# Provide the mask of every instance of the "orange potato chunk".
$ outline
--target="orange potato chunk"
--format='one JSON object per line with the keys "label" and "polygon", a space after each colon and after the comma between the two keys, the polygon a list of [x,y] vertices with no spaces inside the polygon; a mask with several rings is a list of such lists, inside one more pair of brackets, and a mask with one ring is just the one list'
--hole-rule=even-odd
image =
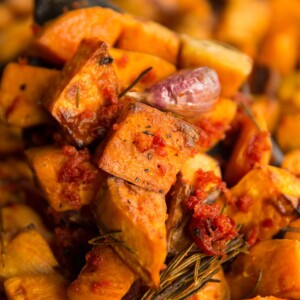
{"label": "orange potato chunk", "polygon": [[294,150],[290,152],[289,152],[285,155],[281,164],[281,167],[289,171],[293,174],[298,177],[300,177],[300,150]]}
{"label": "orange potato chunk", "polygon": [[118,255],[113,249],[107,246],[95,246],[86,256],[86,264],[75,281],[68,287],[68,299],[73,300],[83,300],[87,299],[100,300],[121,300],[122,298],[127,292],[137,276],[133,272]]}
{"label": "orange potato chunk", "polygon": [[112,63],[113,59],[109,56],[107,47],[105,43],[92,40],[83,40],[79,46],[78,50],[71,60],[65,66],[61,73],[48,91],[45,101],[47,107],[56,120],[61,124],[69,138],[79,146],[82,146],[90,143],[95,139],[104,135],[116,116],[118,108],[118,80]]}
{"label": "orange potato chunk", "polygon": [[165,194],[169,191],[176,179],[176,175],[179,171],[186,159],[190,156],[193,149],[199,137],[197,130],[191,125],[175,117],[169,113],[165,113],[139,102],[132,102],[127,105],[123,113],[115,126],[115,130],[112,131],[105,145],[99,146],[104,149],[98,164],[101,169],[113,175],[124,179],[141,187]]}
{"label": "orange potato chunk", "polygon": [[177,35],[173,32],[165,27],[157,23],[150,21],[140,21],[133,17],[129,15],[123,15],[122,22],[123,28],[119,40],[118,39],[117,47],[121,49],[145,53],[151,54],[162,58],[171,63],[176,65],[177,61],[177,57],[179,48],[179,39]]}
{"label": "orange potato chunk", "polygon": [[97,188],[102,181],[102,176],[99,172],[96,167],[89,162],[89,154],[87,150],[78,151],[73,147],[67,146],[62,149],[54,146],[47,146],[40,148],[32,148],[26,151],[26,154],[33,169],[40,185],[51,207],[57,211],[76,210],[80,209],[84,205],[90,204],[96,194]]}
{"label": "orange potato chunk", "polygon": [[28,127],[51,122],[50,116],[46,109],[42,105],[43,95],[48,87],[59,73],[58,71],[39,67],[14,63],[10,63],[5,67],[2,77],[0,89],[0,105],[3,121],[11,125],[21,127]]}
{"label": "orange potato chunk", "polygon": [[84,39],[103,41],[109,45],[113,45],[119,36],[121,31],[121,27],[120,14],[110,9],[98,7],[90,7],[92,8],[77,9],[66,13],[62,15],[42,28],[35,40],[33,47],[37,55],[41,56],[45,59],[60,64],[64,63],[72,58],[76,51],[80,43]]}
{"label": "orange potato chunk", "polygon": [[111,232],[118,231],[112,236],[116,239],[122,241],[122,243],[113,243],[112,247],[135,272],[140,275],[147,285],[158,288],[160,280],[160,272],[163,268],[167,253],[166,232],[165,222],[166,218],[166,203],[163,195],[130,184],[119,178],[111,177],[107,179],[107,186],[99,192],[95,203],[96,207],[96,213],[98,225],[106,232]]}
{"label": "orange potato chunk", "polygon": [[141,72],[150,67],[154,68],[140,80],[134,87],[138,89],[143,89],[151,86],[155,83],[174,73],[176,71],[176,67],[172,64],[165,60],[157,56],[136,52],[123,50],[121,49],[112,48],[108,51],[113,58],[115,63],[116,72],[120,82],[122,89],[128,87],[141,73]]}

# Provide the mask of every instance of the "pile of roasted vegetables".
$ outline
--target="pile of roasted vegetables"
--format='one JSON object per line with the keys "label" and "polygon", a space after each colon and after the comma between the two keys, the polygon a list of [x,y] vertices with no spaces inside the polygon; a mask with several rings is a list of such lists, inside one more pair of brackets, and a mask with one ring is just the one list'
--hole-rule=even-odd
{"label": "pile of roasted vegetables", "polygon": [[216,1],[197,0],[117,1],[78,1],[52,2],[8,0],[0,3],[0,61],[2,68],[0,91],[0,263],[1,299],[24,300],[105,300],[114,299],[159,300],[300,299],[300,70],[300,2],[296,0],[238,0]]}

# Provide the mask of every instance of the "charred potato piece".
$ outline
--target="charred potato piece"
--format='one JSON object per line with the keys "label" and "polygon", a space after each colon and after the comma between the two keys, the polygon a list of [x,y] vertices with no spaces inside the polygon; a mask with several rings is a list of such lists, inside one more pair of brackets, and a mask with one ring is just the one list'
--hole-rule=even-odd
{"label": "charred potato piece", "polygon": [[126,182],[121,178],[110,177],[107,181],[107,186],[99,192],[95,203],[97,219],[101,228],[106,232],[110,232],[119,231],[112,236],[121,243],[113,243],[112,247],[135,272],[140,275],[147,285],[154,287],[158,287],[160,279],[159,274],[163,267],[167,252],[166,233],[165,223],[166,217],[166,206],[164,197],[162,194],[149,191]]}
{"label": "charred potato piece", "polygon": [[290,152],[289,152],[285,155],[281,164],[281,168],[285,169],[289,171],[293,174],[298,177],[300,177],[300,150],[295,150]]}
{"label": "charred potato piece", "polygon": [[50,122],[50,116],[46,109],[42,105],[42,98],[45,91],[57,75],[59,72],[54,70],[15,63],[9,63],[3,72],[0,89],[0,108],[2,112],[2,118],[4,122],[10,125],[21,127],[28,127]]}
{"label": "charred potato piece", "polygon": [[49,246],[46,241],[38,231],[32,225],[20,231],[11,241],[4,239],[5,248],[4,265],[0,263],[0,273],[1,281],[15,276],[26,274],[45,274],[53,272],[54,268],[58,267],[58,264]]}
{"label": "charred potato piece", "polygon": [[[206,172],[211,170],[216,176],[221,177],[221,171],[217,161],[205,154],[198,153],[194,156],[186,160],[179,173],[175,184],[171,191],[168,206],[168,218],[166,224],[167,232],[168,252],[174,254],[178,254],[189,246],[191,242],[185,231],[186,226],[190,217],[190,214],[186,206],[183,202],[185,200],[191,195],[195,182],[196,172],[200,169]],[[207,193],[214,188],[211,185],[207,187]]]}
{"label": "charred potato piece", "polygon": [[290,221],[296,218],[296,209],[299,205],[300,191],[300,180],[294,176],[289,172],[279,168],[268,166],[261,166],[252,170],[248,173],[230,190],[232,195],[225,210],[230,217],[238,224],[242,225],[241,231],[245,234],[250,245],[260,240],[269,239],[281,229],[288,225]]}
{"label": "charred potato piece", "polygon": [[45,103],[51,113],[54,117],[62,126],[70,137],[78,146],[82,146],[91,143],[95,138],[102,137],[110,126],[116,116],[118,108],[118,100],[117,96],[118,90],[118,80],[113,66],[112,65],[113,59],[109,56],[107,47],[105,43],[92,40],[83,40],[79,46],[75,55],[65,66],[63,70],[47,93]]}
{"label": "charred potato piece", "polygon": [[132,102],[127,105],[113,132],[109,136],[98,164],[101,169],[113,175],[124,179],[141,187],[165,194],[170,190],[171,186],[176,180],[176,176],[184,162],[190,155],[199,137],[197,130],[191,125],[175,117],[169,113],[165,113],[139,102]]}
{"label": "charred potato piece", "polygon": [[33,148],[26,151],[27,156],[39,183],[48,201],[52,208],[57,211],[76,210],[80,209],[84,205],[89,204],[93,199],[96,193],[97,188],[102,181],[102,175],[89,161],[89,154],[87,150],[77,151],[74,147],[68,146],[61,148],[53,146],[47,146],[40,148]]}
{"label": "charred potato piece", "polygon": [[7,279],[4,283],[4,288],[7,296],[9,300],[27,299],[44,300],[63,300],[67,299],[67,289],[68,281],[59,274],[55,272],[52,272],[48,274],[42,274],[34,275],[30,274],[22,275],[14,277]]}
{"label": "charred potato piece", "polygon": [[272,151],[272,144],[270,134],[267,129],[267,126],[262,114],[261,115],[258,111],[255,115],[256,121],[260,129],[257,128],[255,123],[247,116],[243,117],[242,129],[238,138],[237,142],[234,147],[232,154],[226,167],[225,178],[226,182],[231,186],[235,184],[247,173],[257,165],[268,165],[270,162]]}
{"label": "charred potato piece", "polygon": [[164,59],[172,64],[176,64],[179,47],[179,39],[176,34],[165,27],[157,23],[150,21],[140,21],[133,17],[129,15],[123,15],[122,22],[123,28],[119,39],[117,44],[117,48],[133,51],[151,54],[160,57]]}
{"label": "charred potato piece", "polygon": [[76,51],[80,43],[84,39],[103,41],[109,45],[113,45],[120,34],[121,28],[120,14],[110,9],[98,7],[79,9],[67,12],[45,26],[43,28],[35,39],[33,47],[36,54],[46,59],[58,64],[64,63],[72,58]]}
{"label": "charred potato piece", "polygon": [[284,240],[272,240],[259,242],[257,245],[250,249],[249,254],[241,254],[233,263],[231,272],[227,276],[228,282],[231,289],[231,299],[235,300],[244,298],[250,293],[261,275],[258,285],[254,292],[255,295],[281,297],[285,299],[299,299],[300,295],[300,242],[295,240]]}
{"label": "charred potato piece", "polygon": [[113,249],[107,246],[95,246],[86,256],[86,263],[78,277],[68,288],[68,299],[73,300],[83,300],[87,299],[102,300],[121,300],[122,298],[127,292],[137,276],[133,272],[119,256],[115,253]]}
{"label": "charred potato piece", "polygon": [[150,67],[154,68],[134,86],[138,89],[143,89],[151,86],[157,82],[172,74],[176,71],[176,67],[172,64],[165,60],[157,56],[136,52],[123,50],[121,49],[112,48],[108,51],[113,58],[115,63],[116,70],[122,89],[124,89],[130,85],[141,73],[141,72]]}
{"label": "charred potato piece", "polygon": [[221,92],[222,96],[227,97],[234,95],[245,80],[246,80],[252,69],[252,62],[251,58],[241,52],[232,49],[216,42],[208,40],[199,40],[183,35],[181,38],[182,46],[179,55],[179,68],[192,68],[206,66],[213,68],[218,74],[221,84],[222,89]]}

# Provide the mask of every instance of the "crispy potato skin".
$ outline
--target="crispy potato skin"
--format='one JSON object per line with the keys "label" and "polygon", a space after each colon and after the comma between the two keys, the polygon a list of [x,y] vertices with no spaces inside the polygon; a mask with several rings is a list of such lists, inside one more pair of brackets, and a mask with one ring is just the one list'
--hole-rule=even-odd
{"label": "crispy potato skin", "polygon": [[9,63],[5,68],[1,81],[0,92],[0,105],[3,121],[12,126],[27,127],[38,125],[51,122],[51,119],[49,114],[42,104],[43,95],[44,93],[55,78],[59,73],[59,71],[15,63]]}
{"label": "crispy potato skin", "polygon": [[107,45],[103,42],[92,40],[83,40],[74,56],[65,66],[61,74],[50,88],[45,99],[45,104],[56,120],[61,124],[70,140],[79,146],[82,146],[91,143],[95,138],[102,137],[116,117],[118,109],[118,80],[110,57],[108,53]]}
{"label": "crispy potato skin", "polygon": [[121,179],[114,177],[110,177],[107,181],[107,186],[98,193],[95,203],[96,207],[96,215],[100,228],[104,228],[104,231],[120,231],[120,233],[114,235],[115,238],[124,242],[124,245],[116,243],[112,245],[114,249],[133,270],[142,277],[146,284],[152,287],[158,287],[160,279],[159,274],[164,265],[164,263],[167,253],[165,219],[166,221],[166,204],[163,194],[152,192],[128,183]]}
{"label": "crispy potato skin", "polygon": [[125,295],[136,278],[136,276],[133,272],[111,247],[105,246],[95,246],[86,256],[86,264],[76,280],[68,287],[68,296],[70,300],[83,300],[87,299],[102,300],[120,300]]}
{"label": "crispy potato skin", "polygon": [[300,270],[299,266],[300,260],[300,242],[296,240],[271,240],[259,242],[257,245],[250,249],[249,254],[240,254],[233,264],[231,272],[226,276],[231,290],[231,299],[233,300],[242,299],[250,293],[255,285],[260,271],[261,273],[261,279],[259,285],[255,291],[255,295],[265,296],[272,295],[276,297],[287,299],[299,299],[300,289]]}
{"label": "crispy potato skin", "polygon": [[27,299],[44,300],[63,300],[67,299],[67,289],[68,281],[56,272],[52,272],[48,274],[28,275],[29,274],[13,277],[8,279],[4,282],[4,286],[6,294],[9,300]]}
{"label": "crispy potato skin", "polygon": [[[132,102],[127,105],[116,126],[116,130],[113,130],[109,136],[98,164],[101,169],[111,174],[124,179],[141,187],[165,194],[170,190],[171,186],[176,180],[176,176],[185,160],[189,157],[199,138],[198,131],[191,125],[179,119],[168,113],[164,113],[156,109],[139,102]],[[155,141],[160,141],[155,145]]]}
{"label": "crispy potato skin", "polygon": [[168,61],[172,64],[176,65],[177,61],[177,57],[179,49],[179,39],[177,35],[173,32],[165,27],[157,23],[150,21],[140,21],[129,15],[123,15],[122,22],[122,31],[117,43],[117,47],[121,49],[151,54],[162,58]]}
{"label": "crispy potato skin", "polygon": [[135,85],[134,89],[143,89],[151,86],[157,82],[163,79],[172,74],[176,71],[176,67],[164,59],[160,58],[160,57],[148,54],[114,48],[109,49],[110,54],[114,59],[116,71],[118,76],[122,90],[129,86],[141,73],[141,72],[150,67],[152,67],[151,71]]}
{"label": "crispy potato skin", "polygon": [[91,8],[79,9],[68,12],[59,17],[44,27],[39,33],[34,42],[34,52],[45,59],[61,65],[72,58],[78,47],[82,39],[87,39],[103,41],[109,45],[113,45],[120,34],[121,28],[120,14],[112,10],[99,7],[93,7]]}
{"label": "crispy potato skin", "polygon": [[32,148],[26,151],[26,154],[35,173],[38,181],[51,207],[58,211],[62,211],[78,209],[82,206],[88,204],[93,200],[97,190],[97,187],[101,184],[104,175],[97,170],[89,161],[85,160],[80,163],[76,168],[78,167],[94,174],[94,178],[89,182],[72,182],[72,180],[64,181],[59,180],[59,175],[61,171],[72,157],[69,156],[64,153],[63,149],[53,146],[47,146],[40,148]]}

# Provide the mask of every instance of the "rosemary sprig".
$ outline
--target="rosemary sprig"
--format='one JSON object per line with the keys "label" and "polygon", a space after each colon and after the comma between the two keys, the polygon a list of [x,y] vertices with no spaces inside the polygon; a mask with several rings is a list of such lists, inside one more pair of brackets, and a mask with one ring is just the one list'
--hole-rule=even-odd
{"label": "rosemary sprig", "polygon": [[137,78],[126,88],[119,94],[118,98],[121,98],[122,97],[136,85],[145,75],[151,71],[153,67],[148,67],[148,68],[141,72]]}
{"label": "rosemary sprig", "polygon": [[221,265],[234,257],[238,254],[246,251],[247,246],[241,235],[227,244],[226,255],[224,256],[209,256],[200,252],[194,243],[184,251],[172,259],[165,270],[161,275],[160,287],[156,290],[151,289],[146,292],[141,299],[144,300],[183,300],[188,298],[195,294],[209,282],[214,281],[217,281],[211,278],[221,269]]}

